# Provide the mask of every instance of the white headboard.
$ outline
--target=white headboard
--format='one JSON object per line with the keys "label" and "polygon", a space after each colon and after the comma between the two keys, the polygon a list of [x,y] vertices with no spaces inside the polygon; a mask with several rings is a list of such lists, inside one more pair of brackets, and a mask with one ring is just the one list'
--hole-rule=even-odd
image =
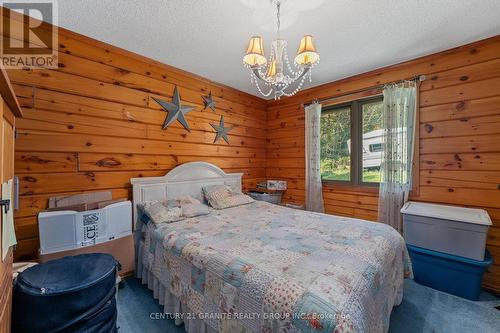
{"label": "white headboard", "polygon": [[202,192],[202,187],[209,185],[231,185],[235,188],[241,190],[241,183],[242,173],[235,173],[227,174],[220,168],[212,164],[205,162],[189,162],[181,165],[173,169],[164,176],[160,177],[131,178],[131,183],[133,187],[133,199],[134,227],[138,225],[136,205],[146,201],[171,199],[183,195],[189,195],[203,202],[204,198]]}

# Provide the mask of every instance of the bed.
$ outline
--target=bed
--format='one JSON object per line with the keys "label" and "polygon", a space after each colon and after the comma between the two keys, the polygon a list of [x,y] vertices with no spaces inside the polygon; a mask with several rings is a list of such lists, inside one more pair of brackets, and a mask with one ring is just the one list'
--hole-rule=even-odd
{"label": "bed", "polygon": [[[210,214],[167,224],[144,223],[135,209],[137,255],[136,274],[152,290],[154,295],[164,307],[164,312],[179,324],[183,322],[188,333],[211,332],[387,332],[392,308],[402,301],[404,277],[411,277],[411,266],[403,238],[392,228],[384,224],[293,209],[260,201],[245,205],[219,210],[211,210]],[[241,174],[227,174],[213,164],[194,162],[179,166],[163,177],[132,179],[134,207],[146,201],[188,195],[202,199],[201,186],[223,184],[241,187]]]}

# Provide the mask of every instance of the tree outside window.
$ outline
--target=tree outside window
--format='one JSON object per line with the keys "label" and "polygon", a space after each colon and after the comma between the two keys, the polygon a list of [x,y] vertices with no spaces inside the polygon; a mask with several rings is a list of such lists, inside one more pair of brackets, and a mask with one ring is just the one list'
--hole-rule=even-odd
{"label": "tree outside window", "polygon": [[382,118],[383,114],[383,100],[379,97],[362,100],[359,100],[344,104],[326,108],[322,111],[320,136],[321,150],[321,171],[323,182],[340,182],[357,185],[377,185],[380,181],[380,166],[384,149],[382,140],[383,130]]}

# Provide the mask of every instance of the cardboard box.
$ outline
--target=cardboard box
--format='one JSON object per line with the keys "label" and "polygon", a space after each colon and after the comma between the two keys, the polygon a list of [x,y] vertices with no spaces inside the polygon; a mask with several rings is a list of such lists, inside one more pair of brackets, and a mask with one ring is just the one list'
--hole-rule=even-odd
{"label": "cardboard box", "polygon": [[131,202],[126,199],[119,199],[111,200],[111,192],[105,191],[68,196],[53,197],[49,200],[51,208],[44,212],[40,212],[38,216],[38,223],[40,239],[40,245],[39,258],[42,263],[50,260],[87,253],[109,253],[123,266],[119,274],[123,276],[129,274],[134,270],[135,260],[135,253],[134,240],[132,232],[132,211]]}
{"label": "cardboard box", "polygon": [[41,263],[51,260],[61,258],[65,256],[71,256],[89,253],[106,253],[111,255],[121,264],[122,268],[119,274],[123,276],[129,275],[133,272],[135,263],[135,253],[133,236],[131,233],[130,235],[91,246],[83,247],[75,249],[53,253],[47,254],[40,254],[39,259]]}
{"label": "cardboard box", "polygon": [[[76,205],[83,204],[95,203],[103,201],[107,201],[112,200],[112,193],[109,191],[101,191],[99,192],[95,192],[79,194],[75,195],[63,196],[49,197],[49,208],[63,207]],[[94,207],[97,208],[97,206]]]}
{"label": "cardboard box", "polygon": [[287,181],[277,180],[267,180],[267,189],[270,190],[279,190],[283,191],[287,189]]}
{"label": "cardboard box", "polygon": [[69,210],[45,212],[40,212],[38,216],[38,223],[40,239],[40,254],[47,254],[57,252],[70,250],[82,247],[90,246],[132,234],[132,209],[130,201],[123,201],[111,204],[103,208],[85,211],[81,212]]}
{"label": "cardboard box", "polygon": [[127,199],[125,198],[119,198],[121,199],[109,200],[105,201],[97,202],[97,206],[96,208],[100,209],[108,206],[112,204],[120,202],[127,201]]}

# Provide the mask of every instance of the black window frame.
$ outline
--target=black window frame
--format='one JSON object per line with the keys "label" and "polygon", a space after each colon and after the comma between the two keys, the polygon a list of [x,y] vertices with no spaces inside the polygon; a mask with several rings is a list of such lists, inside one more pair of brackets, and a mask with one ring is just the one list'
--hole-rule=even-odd
{"label": "black window frame", "polygon": [[331,112],[337,110],[344,109],[350,107],[351,139],[350,164],[350,180],[332,180],[322,179],[322,184],[333,185],[362,186],[369,187],[378,187],[380,183],[374,182],[363,182],[362,177],[363,164],[362,143],[362,105],[375,102],[383,102],[383,95],[378,95],[365,98],[359,99],[344,103],[334,105],[323,108],[321,112]]}

